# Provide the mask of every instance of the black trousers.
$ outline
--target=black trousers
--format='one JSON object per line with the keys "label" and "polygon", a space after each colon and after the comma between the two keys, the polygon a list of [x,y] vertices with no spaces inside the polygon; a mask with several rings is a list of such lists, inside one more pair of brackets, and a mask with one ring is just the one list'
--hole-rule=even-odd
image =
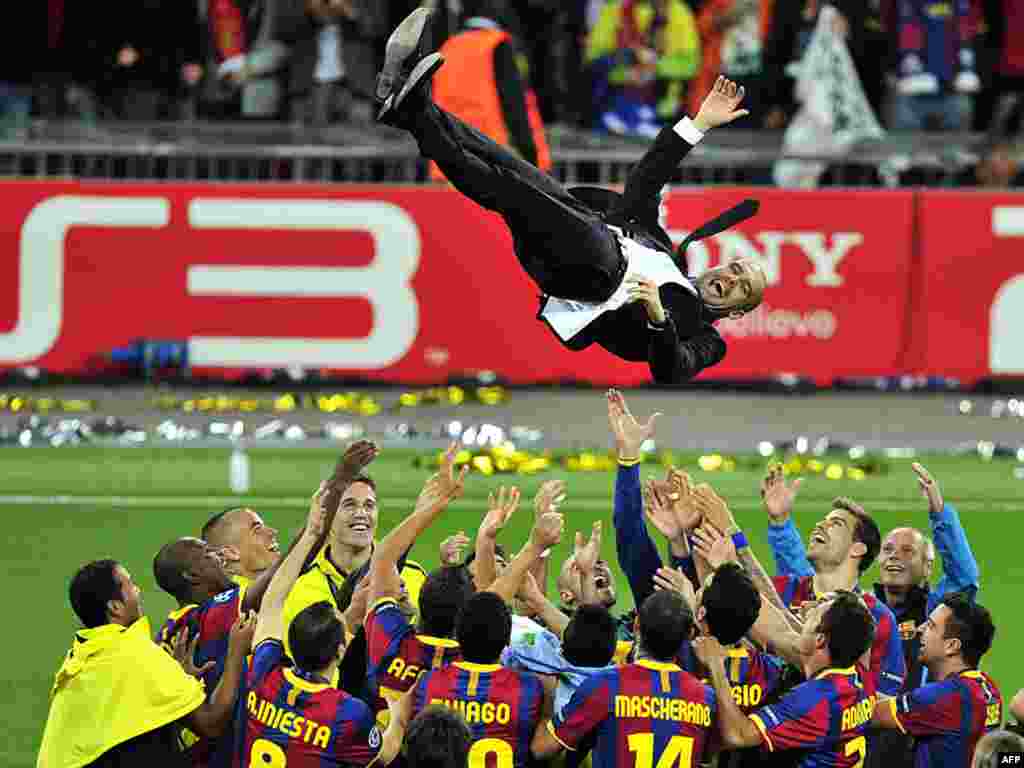
{"label": "black trousers", "polygon": [[434,160],[457,190],[479,205],[502,215],[514,238],[516,254],[523,268],[545,294],[578,301],[605,301],[618,289],[625,272],[625,262],[616,236],[605,224],[600,214],[577,200],[558,181],[429,101],[424,109],[418,110],[408,126],[424,157]]}

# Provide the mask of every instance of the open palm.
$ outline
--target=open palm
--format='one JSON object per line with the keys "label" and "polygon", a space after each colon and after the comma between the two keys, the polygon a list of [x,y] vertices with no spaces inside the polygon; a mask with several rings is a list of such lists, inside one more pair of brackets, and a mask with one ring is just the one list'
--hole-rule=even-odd
{"label": "open palm", "polygon": [[654,434],[654,423],[661,413],[655,413],[643,425],[635,419],[630,412],[621,393],[614,389],[607,392],[609,423],[616,442],[616,447],[620,458],[637,459],[639,455],[641,445]]}
{"label": "open palm", "polygon": [[737,119],[749,115],[749,110],[738,108],[745,95],[745,89],[726,77],[719,76],[708,95],[704,100],[693,123],[703,132],[732,122]]}

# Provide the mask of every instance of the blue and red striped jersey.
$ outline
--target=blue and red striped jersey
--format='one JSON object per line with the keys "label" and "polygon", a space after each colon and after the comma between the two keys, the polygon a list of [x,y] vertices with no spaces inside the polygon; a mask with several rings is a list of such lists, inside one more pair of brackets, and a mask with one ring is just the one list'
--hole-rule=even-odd
{"label": "blue and red striped jersey", "polygon": [[[202,676],[208,696],[213,693],[222,676],[227,655],[231,627],[240,614],[243,592],[242,588],[236,587],[212,597],[201,605],[189,605],[173,611],[157,634],[156,641],[170,651],[174,636],[187,629],[189,641],[199,636],[193,661],[197,668],[211,660],[216,664]],[[216,740],[207,739],[184,727],[179,738],[180,745],[191,763],[198,768],[227,768],[232,765],[235,739],[234,729],[229,725],[225,732]]]}
{"label": "blue and red striped jersey", "polygon": [[914,768],[938,768],[942,766],[971,766],[977,743],[986,732],[1000,727],[1003,719],[1003,704],[1000,692],[990,677],[978,670],[968,670],[939,682],[930,683],[888,701],[897,724],[904,733],[915,737]]}
{"label": "blue and red striped jersey", "polygon": [[800,768],[860,768],[867,753],[867,732],[873,716],[876,696],[872,679],[860,664],[850,668],[822,670],[812,679],[796,687],[777,703],[763,707],[749,716],[761,733],[764,746],[770,751],[796,750],[800,752],[796,766]]}
{"label": "blue and red striped jersey", "polygon": [[469,768],[504,768],[509,765],[524,768],[531,762],[530,749],[532,736],[541,716],[544,694],[541,680],[531,673],[510,669],[497,664],[483,664],[457,661],[446,667],[428,671],[421,676],[414,689],[413,708],[414,714],[431,705],[440,704],[459,712],[469,725],[474,741],[469,754]]}
{"label": "blue and red striped jersey", "polygon": [[[895,696],[901,691],[906,674],[906,663],[903,653],[901,637],[892,610],[874,595],[856,589],[857,593],[864,601],[875,621],[875,633],[870,656],[870,668],[875,690],[888,696]],[[802,604],[816,599],[812,576],[798,577],[791,575],[773,577],[774,585],[783,603],[793,611],[797,612]]]}
{"label": "blue and red striped jersey", "polygon": [[777,657],[748,649],[744,647],[728,648],[726,652],[725,671],[731,687],[734,700],[739,708],[746,714],[765,704],[778,690],[783,681],[784,662]]}
{"label": "blue and red striped jersey", "polygon": [[364,702],[329,684],[286,664],[283,645],[278,639],[263,641],[255,650],[244,693],[246,720],[240,761],[243,767],[263,768],[286,765],[290,768],[326,768],[330,766],[369,766],[376,760],[382,744],[382,737],[371,710]]}
{"label": "blue and red striped jersey", "polygon": [[584,681],[569,702],[550,724],[552,734],[567,749],[575,749],[589,733],[596,732],[596,739],[592,754],[594,768],[648,768],[653,765],[696,766],[701,760],[712,736],[717,707],[714,690],[675,664],[643,660],[634,663],[599,672]]}
{"label": "blue and red striped jersey", "polygon": [[423,671],[440,668],[461,659],[461,651],[456,640],[416,634],[414,629],[393,599],[387,598],[376,603],[368,613],[365,623],[368,653],[368,677],[371,685],[378,694],[375,711],[387,711],[387,700],[393,700],[411,688]]}

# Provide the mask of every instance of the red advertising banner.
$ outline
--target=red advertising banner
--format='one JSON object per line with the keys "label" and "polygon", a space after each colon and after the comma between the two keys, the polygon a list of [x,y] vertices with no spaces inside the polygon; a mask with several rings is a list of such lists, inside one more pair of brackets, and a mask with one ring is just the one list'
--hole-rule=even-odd
{"label": "red advertising banner", "polygon": [[[342,371],[377,380],[426,384],[485,369],[516,383],[576,380],[631,386],[651,380],[646,365],[623,362],[597,348],[571,353],[536,318],[538,291],[521,271],[502,221],[447,188],[367,186],[189,185],[12,182],[0,185],[0,368],[28,364],[65,372],[89,370],[111,350],[142,338],[187,341],[193,367],[231,369],[299,367]],[[701,377],[743,377],[790,371],[826,383],[839,376],[882,375],[904,371],[913,269],[913,192],[800,192],[765,189],[676,189],[665,195],[665,223],[675,238],[746,196],[761,199],[761,213],[743,226],[690,247],[691,272],[746,254],[763,260],[770,282],[764,306],[741,320],[719,323],[730,349],[724,361]]]}
{"label": "red advertising banner", "polygon": [[914,340],[915,359],[922,369],[935,374],[972,380],[991,375],[1024,376],[1024,195],[1008,193],[922,191],[919,196],[919,218],[921,265],[917,288],[920,292],[919,308],[911,322],[910,333]]}

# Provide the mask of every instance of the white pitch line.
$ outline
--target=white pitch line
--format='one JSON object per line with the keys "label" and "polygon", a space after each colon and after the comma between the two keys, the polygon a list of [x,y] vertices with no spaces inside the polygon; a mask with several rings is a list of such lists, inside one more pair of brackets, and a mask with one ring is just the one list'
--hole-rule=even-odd
{"label": "white pitch line", "polygon": [[[306,508],[310,499],[301,497],[262,497],[232,496],[214,497],[192,496],[103,496],[73,495],[0,495],[0,505],[40,505],[63,506],[79,505],[141,507],[177,507],[194,508],[223,507],[242,504],[255,507],[274,508]],[[574,502],[570,501],[566,506],[611,509],[612,500],[582,499]],[[382,498],[381,503],[385,506],[406,505],[414,503],[416,499],[412,497]],[[486,503],[485,498],[469,499],[464,501]]]}

